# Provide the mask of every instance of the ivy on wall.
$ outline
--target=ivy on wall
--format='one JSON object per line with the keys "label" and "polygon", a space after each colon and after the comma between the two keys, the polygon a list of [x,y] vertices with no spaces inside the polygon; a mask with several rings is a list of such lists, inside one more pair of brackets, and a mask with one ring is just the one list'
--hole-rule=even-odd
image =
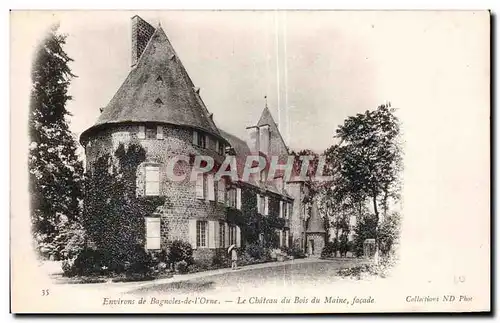
{"label": "ivy on wall", "polygon": [[133,261],[137,250],[144,246],[145,232],[145,216],[151,216],[157,208],[165,203],[166,197],[160,196],[136,197],[136,170],[139,165],[146,160],[146,153],[142,145],[133,143],[126,149],[121,143],[113,155],[107,154],[98,157],[94,164],[93,171],[87,175],[85,185],[84,216],[83,223],[89,238],[89,243],[99,250],[103,251],[119,264],[127,261]]}
{"label": "ivy on wall", "polygon": [[279,218],[279,200],[270,198],[269,207],[269,215],[265,216],[262,215],[257,212],[257,190],[247,187],[242,187],[242,205],[241,210],[233,208],[226,208],[226,219],[228,223],[236,225],[240,227],[242,236],[243,243],[248,244],[260,243],[260,234],[263,233],[264,247],[279,247],[279,237],[275,230],[283,230],[286,221],[282,218]]}

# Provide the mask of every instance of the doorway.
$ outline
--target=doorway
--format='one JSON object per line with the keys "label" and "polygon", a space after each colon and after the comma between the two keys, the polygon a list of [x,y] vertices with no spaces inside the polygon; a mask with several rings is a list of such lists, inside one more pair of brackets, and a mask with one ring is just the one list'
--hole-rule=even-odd
{"label": "doorway", "polygon": [[312,239],[310,239],[308,245],[308,254],[310,255],[314,255],[314,240]]}

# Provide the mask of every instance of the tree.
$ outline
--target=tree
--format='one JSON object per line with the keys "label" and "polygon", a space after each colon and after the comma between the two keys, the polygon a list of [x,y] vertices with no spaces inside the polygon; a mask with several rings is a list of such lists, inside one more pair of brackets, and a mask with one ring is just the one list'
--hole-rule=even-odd
{"label": "tree", "polygon": [[399,196],[399,175],[401,168],[401,151],[399,139],[400,131],[399,122],[394,114],[395,110],[388,105],[381,105],[376,110],[370,111],[347,118],[344,122],[336,131],[336,137],[340,143],[329,148],[326,152],[335,170],[334,177],[328,196],[337,206],[341,211],[352,210],[357,210],[361,218],[365,212],[366,203],[369,202],[373,208],[373,220],[359,222],[360,225],[370,224],[375,226],[374,231],[374,237],[378,241],[377,233],[381,212],[387,214],[389,199],[397,200]]}
{"label": "tree", "polygon": [[387,199],[391,197],[397,198],[397,191],[401,160],[400,144],[398,140],[400,131],[398,119],[394,116],[394,110],[387,105],[382,105],[373,111],[367,111],[363,114],[358,114],[345,120],[344,124],[337,129],[336,134],[343,144],[338,147],[337,154],[339,165],[339,171],[338,190],[344,192],[346,196],[353,197],[360,199],[369,198],[373,204],[373,208],[377,223],[380,215],[380,198]]}
{"label": "tree", "polygon": [[79,209],[82,193],[81,185],[83,170],[82,162],[78,160],[76,150],[77,144],[69,129],[67,117],[71,114],[66,110],[66,102],[72,98],[68,93],[68,88],[73,75],[68,65],[71,60],[62,48],[67,37],[57,33],[58,26],[54,26],[38,47],[35,53],[31,74],[32,82],[29,119],[28,124],[30,140],[28,165],[29,169],[29,188],[31,200],[31,214],[32,230],[38,250],[45,254],[54,254],[54,240],[61,228],[60,222],[65,221],[70,226],[79,220]]}

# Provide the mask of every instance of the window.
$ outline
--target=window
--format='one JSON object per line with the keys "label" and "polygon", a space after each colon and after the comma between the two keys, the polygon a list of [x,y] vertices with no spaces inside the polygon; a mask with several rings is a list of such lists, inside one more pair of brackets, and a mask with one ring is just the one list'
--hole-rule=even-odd
{"label": "window", "polygon": [[269,200],[268,196],[265,196],[264,201],[264,215],[269,215]]}
{"label": "window", "polygon": [[207,247],[207,221],[197,221],[196,228],[196,243],[198,247]]}
{"label": "window", "polygon": [[225,184],[225,180],[226,179],[222,178],[218,181],[217,197],[217,201],[220,203],[225,203],[225,191],[226,193]]}
{"label": "window", "polygon": [[156,137],[156,139],[163,140],[164,138],[163,131],[163,127],[161,126],[157,126]]}
{"label": "window", "polygon": [[209,202],[210,201],[215,201],[215,190],[214,175],[212,174],[206,174],[205,179],[206,177],[207,194]]}
{"label": "window", "polygon": [[212,174],[198,174],[196,182],[196,197],[199,199],[205,199],[211,201],[216,201],[215,190],[215,186],[214,175]]}
{"label": "window", "polygon": [[160,195],[160,180],[159,167],[157,166],[146,166],[145,169],[145,195],[148,196],[156,196]]}
{"label": "window", "polygon": [[236,246],[237,242],[237,227],[233,225],[230,225],[229,228],[229,243],[230,245],[235,244]]}
{"label": "window", "polygon": [[159,250],[161,247],[161,233],[160,229],[161,219],[159,218],[146,217],[145,219],[146,223],[146,249],[149,250]]}
{"label": "window", "polygon": [[221,221],[220,223],[219,221],[219,246],[222,247],[220,248],[225,247],[225,235],[226,237],[225,223]]}
{"label": "window", "polygon": [[287,219],[288,217],[288,206],[289,204],[287,202],[283,201],[282,204],[282,213],[284,218]]}
{"label": "window", "polygon": [[139,132],[138,130],[137,137],[140,139],[145,139],[145,126],[141,125],[139,127]]}
{"label": "window", "polygon": [[196,197],[199,199],[205,199],[205,184],[204,175],[202,174],[198,174],[196,182]]}
{"label": "window", "polygon": [[193,131],[193,144],[194,144],[201,147],[202,148],[206,148],[206,136],[202,133],[197,132],[199,131]]}
{"label": "window", "polygon": [[230,207],[234,208],[241,209],[241,189],[239,188],[232,188],[227,191],[227,205]]}
{"label": "window", "polygon": [[258,213],[265,215],[266,209],[265,204],[268,198],[260,195],[258,195],[258,204],[259,202],[258,209]]}
{"label": "window", "polygon": [[223,143],[217,140],[216,143],[216,150],[219,155],[224,155],[225,147]]}
{"label": "window", "polygon": [[145,128],[145,139],[156,139],[157,137],[157,126],[148,124]]}

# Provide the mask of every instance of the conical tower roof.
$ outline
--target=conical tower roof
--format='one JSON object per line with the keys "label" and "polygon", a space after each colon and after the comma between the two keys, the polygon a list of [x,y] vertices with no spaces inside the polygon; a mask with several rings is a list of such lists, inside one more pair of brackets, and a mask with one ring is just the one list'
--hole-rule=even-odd
{"label": "conical tower roof", "polygon": [[82,138],[92,130],[111,124],[135,122],[156,122],[191,127],[206,132],[224,140],[199,95],[199,90],[194,85],[161,26],[158,26],[149,40],[137,63],[109,103],[102,112],[95,125],[84,132]]}
{"label": "conical tower roof", "polygon": [[312,205],[311,211],[311,215],[309,219],[307,224],[307,228],[306,232],[309,233],[326,233],[324,222],[324,221],[319,214],[319,213],[316,201],[314,201]]}

